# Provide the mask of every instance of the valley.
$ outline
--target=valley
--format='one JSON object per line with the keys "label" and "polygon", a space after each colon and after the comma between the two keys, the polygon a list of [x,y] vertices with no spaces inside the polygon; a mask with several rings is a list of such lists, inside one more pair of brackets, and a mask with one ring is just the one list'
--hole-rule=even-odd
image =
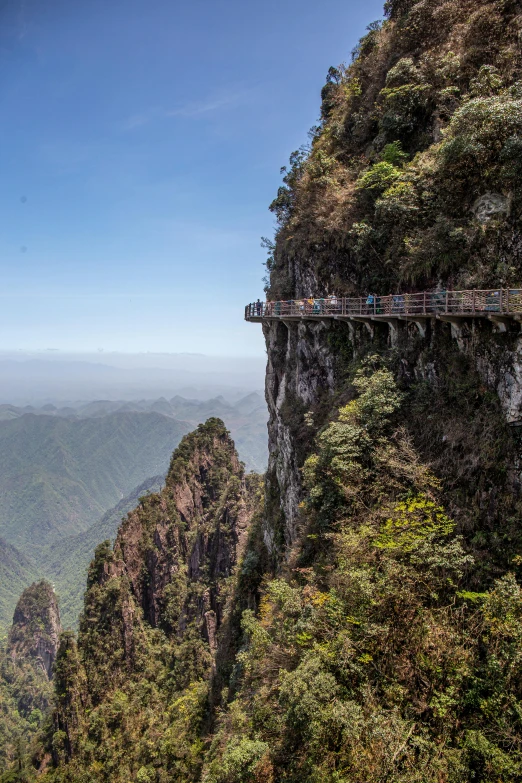
{"label": "valley", "polygon": [[221,416],[236,440],[240,456],[248,470],[264,471],[267,461],[266,434],[267,410],[262,395],[254,392],[229,402],[222,395],[205,401],[178,396],[149,400],[102,400],[61,405],[48,402],[40,406],[0,405],[0,536],[5,540],[0,550],[0,584],[5,585],[0,597],[0,629],[8,626],[18,595],[36,578],[45,578],[54,584],[59,597],[64,627],[76,628],[84,590],[87,569],[96,545],[106,538],[113,539],[122,517],[135,506],[142,495],[160,490],[173,451],[183,435],[211,416]]}

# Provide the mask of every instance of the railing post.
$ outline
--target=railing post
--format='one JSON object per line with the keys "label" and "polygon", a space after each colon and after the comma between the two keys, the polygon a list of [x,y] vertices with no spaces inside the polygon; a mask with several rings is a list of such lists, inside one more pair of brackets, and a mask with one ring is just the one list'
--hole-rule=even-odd
{"label": "railing post", "polygon": [[346,299],[344,296],[341,301],[341,313],[342,315],[346,315]]}
{"label": "railing post", "polygon": [[448,313],[448,305],[449,297],[449,293],[446,289],[446,299],[445,312]]}
{"label": "railing post", "polygon": [[506,291],[506,313],[508,313],[510,312],[509,307],[509,300],[510,292],[508,288]]}
{"label": "railing post", "polygon": [[427,309],[426,304],[426,292],[424,292],[423,295],[423,314],[426,314]]}
{"label": "railing post", "polygon": [[472,295],[472,311],[474,315],[476,311],[475,296],[475,290],[474,288]]}

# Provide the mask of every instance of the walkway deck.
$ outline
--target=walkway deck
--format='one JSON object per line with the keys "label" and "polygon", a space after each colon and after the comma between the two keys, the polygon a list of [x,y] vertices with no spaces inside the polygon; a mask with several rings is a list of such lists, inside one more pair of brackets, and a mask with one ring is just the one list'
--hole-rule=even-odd
{"label": "walkway deck", "polygon": [[475,318],[488,318],[503,332],[511,321],[522,321],[522,289],[497,289],[491,290],[440,291],[382,296],[376,296],[369,302],[368,297],[346,298],[331,297],[325,298],[251,303],[245,307],[245,321],[262,322],[266,320],[317,320],[332,319],[366,323],[374,321],[382,321],[392,327],[402,321],[415,322],[423,334],[426,320],[435,318],[457,325],[466,319]]}

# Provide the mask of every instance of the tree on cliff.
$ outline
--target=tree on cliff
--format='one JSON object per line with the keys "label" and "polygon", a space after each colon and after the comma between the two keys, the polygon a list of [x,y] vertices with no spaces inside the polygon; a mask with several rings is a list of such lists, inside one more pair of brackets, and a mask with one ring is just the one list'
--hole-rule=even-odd
{"label": "tree on cliff", "polygon": [[44,580],[27,587],[18,601],[6,645],[0,649],[0,707],[2,714],[0,725],[0,782],[7,783],[11,781],[24,781],[31,777],[30,750],[43,726],[51,704],[53,691],[51,682],[61,626],[56,596],[51,585]]}

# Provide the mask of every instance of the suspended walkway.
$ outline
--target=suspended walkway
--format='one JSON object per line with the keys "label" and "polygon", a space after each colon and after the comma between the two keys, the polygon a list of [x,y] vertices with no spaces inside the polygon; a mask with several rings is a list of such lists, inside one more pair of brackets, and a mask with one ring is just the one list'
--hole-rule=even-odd
{"label": "suspended walkway", "polygon": [[414,323],[423,337],[428,321],[432,319],[449,322],[458,338],[463,323],[471,319],[487,319],[493,323],[498,331],[507,331],[511,323],[522,322],[522,289],[497,289],[493,290],[437,291],[396,295],[341,298],[334,296],[296,300],[257,302],[247,305],[245,309],[245,320],[253,322],[275,321],[330,320],[339,320],[351,323],[363,323],[373,335],[373,326],[379,321],[389,326],[393,340],[402,322]]}

